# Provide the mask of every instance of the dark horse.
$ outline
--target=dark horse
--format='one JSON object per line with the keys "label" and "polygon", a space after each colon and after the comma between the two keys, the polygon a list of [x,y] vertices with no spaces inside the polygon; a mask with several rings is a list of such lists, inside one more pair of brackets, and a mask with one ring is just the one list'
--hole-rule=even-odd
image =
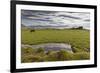
{"label": "dark horse", "polygon": [[30,32],[35,32],[35,30],[33,29],[31,29]]}

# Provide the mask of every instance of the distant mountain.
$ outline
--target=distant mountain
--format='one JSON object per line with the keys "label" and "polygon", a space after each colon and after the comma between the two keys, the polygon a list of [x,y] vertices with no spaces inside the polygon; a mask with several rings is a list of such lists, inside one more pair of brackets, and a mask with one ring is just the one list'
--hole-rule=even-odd
{"label": "distant mountain", "polygon": [[26,26],[27,28],[34,29],[61,29],[70,28],[67,26],[44,26],[41,25],[37,26]]}
{"label": "distant mountain", "polygon": [[[21,24],[21,27],[25,29],[87,29],[82,27],[84,26],[76,26],[72,27],[67,25],[53,26],[49,26],[37,25],[38,26],[35,25],[27,26],[23,24]],[[88,28],[87,30],[89,30]]]}
{"label": "distant mountain", "polygon": [[27,27],[23,24],[21,24],[21,27]]}
{"label": "distant mountain", "polygon": [[67,25],[56,25],[58,26],[54,25],[32,25],[28,27],[70,27]]}

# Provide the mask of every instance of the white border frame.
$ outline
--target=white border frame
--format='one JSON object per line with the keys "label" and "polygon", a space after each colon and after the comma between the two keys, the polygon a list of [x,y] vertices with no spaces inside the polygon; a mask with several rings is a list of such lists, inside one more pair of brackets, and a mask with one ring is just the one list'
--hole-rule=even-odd
{"label": "white border frame", "polygon": [[[16,69],[32,68],[49,67],[53,67],[62,66],[66,66],[81,65],[94,64],[94,35],[93,37],[94,33],[94,29],[93,31],[94,27],[94,9],[77,8],[65,7],[59,7],[45,6],[28,5],[18,5],[17,3],[16,8]],[[90,38],[90,48],[93,48],[91,49],[90,50],[90,60],[83,60],[79,61],[79,60],[68,61],[64,61],[50,62],[41,62],[35,63],[37,62],[33,63],[21,63],[21,9],[30,10],[40,10],[55,11],[66,11],[70,12],[68,11],[75,12],[75,11],[79,12],[77,11],[82,12],[90,12],[90,31],[91,29],[90,34],[91,37]]]}

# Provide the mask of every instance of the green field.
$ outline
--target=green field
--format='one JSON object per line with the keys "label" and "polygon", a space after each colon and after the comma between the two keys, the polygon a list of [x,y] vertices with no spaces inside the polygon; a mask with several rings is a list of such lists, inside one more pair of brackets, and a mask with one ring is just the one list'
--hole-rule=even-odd
{"label": "green field", "polygon": [[[89,30],[79,29],[61,29],[63,30],[55,29],[44,29],[36,30],[32,32],[30,32],[30,29],[21,29],[21,43],[23,44],[27,44],[31,45],[35,44],[50,43],[66,43],[72,45],[73,49],[73,52],[75,53],[70,53],[64,50],[56,51],[51,51],[47,53],[49,54],[44,53],[44,50],[42,49],[40,49],[39,53],[38,50],[29,48],[25,49],[26,48],[22,48],[22,62],[34,62],[49,61],[53,61],[68,60],[77,60],[88,59],[90,58],[89,55],[90,52],[86,50],[89,50],[90,48],[90,32]],[[57,56],[61,56],[61,59],[58,59]]]}

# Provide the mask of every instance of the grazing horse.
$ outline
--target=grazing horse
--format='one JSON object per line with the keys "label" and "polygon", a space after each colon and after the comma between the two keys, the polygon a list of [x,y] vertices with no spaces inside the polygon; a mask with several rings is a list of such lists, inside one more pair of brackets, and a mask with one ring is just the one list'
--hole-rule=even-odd
{"label": "grazing horse", "polygon": [[33,29],[31,29],[30,32],[35,32],[35,30]]}

